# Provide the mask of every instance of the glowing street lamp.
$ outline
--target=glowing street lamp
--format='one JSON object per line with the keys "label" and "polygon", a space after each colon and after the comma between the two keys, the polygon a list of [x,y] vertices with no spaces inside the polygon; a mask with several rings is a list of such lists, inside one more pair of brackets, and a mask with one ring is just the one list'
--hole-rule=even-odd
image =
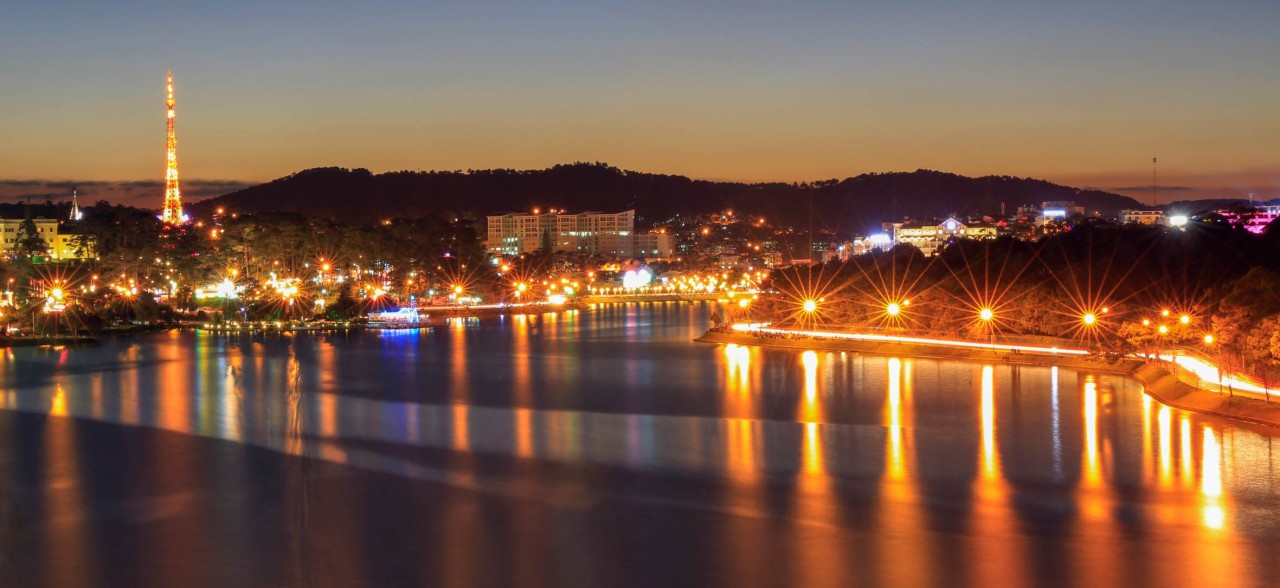
{"label": "glowing street lamp", "polygon": [[894,302],[888,304],[886,308],[886,312],[889,316],[894,317],[898,316],[901,312],[901,308],[899,304]]}
{"label": "glowing street lamp", "polygon": [[1190,323],[1191,317],[1188,315],[1184,314],[1180,316],[1179,320],[1181,324],[1186,325]]}
{"label": "glowing street lamp", "polygon": [[989,322],[993,320],[994,316],[993,310],[989,308],[982,308],[979,313],[979,318],[985,322]]}
{"label": "glowing street lamp", "polygon": [[1089,326],[1093,326],[1097,321],[1097,316],[1093,313],[1085,313],[1082,318],[1084,325]]}
{"label": "glowing street lamp", "polygon": [[812,313],[816,311],[816,301],[811,299],[804,301],[802,307],[804,311],[808,313]]}
{"label": "glowing street lamp", "polygon": [[1215,339],[1213,335],[1211,334],[1206,334],[1203,338],[1204,343],[1207,345],[1213,344]]}
{"label": "glowing street lamp", "polygon": [[1168,333],[1168,327],[1165,325],[1160,325],[1159,324],[1158,329],[1159,334],[1163,335]]}

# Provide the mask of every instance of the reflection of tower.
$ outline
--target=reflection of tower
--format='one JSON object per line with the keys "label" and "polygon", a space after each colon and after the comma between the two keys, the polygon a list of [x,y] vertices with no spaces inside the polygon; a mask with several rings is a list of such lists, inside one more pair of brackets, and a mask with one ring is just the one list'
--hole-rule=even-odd
{"label": "reflection of tower", "polygon": [[166,182],[163,212],[161,216],[162,221],[173,224],[184,222],[185,218],[182,211],[176,154],[175,115],[175,102],[173,90],[173,82],[171,70],[167,74],[167,135],[166,148],[167,152],[166,171]]}

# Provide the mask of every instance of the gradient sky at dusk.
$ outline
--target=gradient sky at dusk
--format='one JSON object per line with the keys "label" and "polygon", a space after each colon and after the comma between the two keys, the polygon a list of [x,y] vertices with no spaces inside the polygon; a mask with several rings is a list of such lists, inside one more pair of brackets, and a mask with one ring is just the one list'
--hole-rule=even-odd
{"label": "gradient sky at dusk", "polygon": [[1194,195],[1280,197],[1280,1],[1054,2],[986,0],[962,6],[944,2],[601,2],[481,1],[433,2],[25,2],[5,8],[0,26],[0,179],[159,180],[163,172],[165,68],[173,68],[178,102],[179,158],[184,178],[262,181],[315,166],[367,167],[375,171],[403,169],[532,168],[573,161],[604,161],[628,169],[732,180],[809,180],[925,167],[970,175],[1003,174],[1041,177],[1073,185],[1111,189],[1151,184],[1151,153],[1159,151],[1161,184],[1195,187]]}

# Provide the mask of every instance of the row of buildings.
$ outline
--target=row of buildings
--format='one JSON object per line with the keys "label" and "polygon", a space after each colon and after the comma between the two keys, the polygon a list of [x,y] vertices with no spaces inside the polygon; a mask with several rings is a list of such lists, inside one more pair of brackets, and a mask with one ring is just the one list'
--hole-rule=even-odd
{"label": "row of buildings", "polygon": [[[848,242],[832,245],[820,253],[824,260],[858,255],[877,250],[886,250],[898,244],[912,244],[927,255],[934,255],[955,238],[986,239],[1008,234],[1021,238],[1033,238],[1057,232],[1067,227],[1070,219],[1088,216],[1083,208],[1072,202],[1044,202],[1040,208],[1022,207],[1013,217],[992,217],[959,219],[955,217],[927,222],[907,221],[882,224],[883,233],[857,237]],[[1246,230],[1259,234],[1272,222],[1280,217],[1280,206],[1253,207],[1248,213],[1230,210],[1218,210],[1213,213]],[[1134,210],[1121,210],[1114,220],[1120,224],[1181,227],[1188,223],[1189,215],[1172,213],[1161,210]]]}
{"label": "row of buildings", "polygon": [[546,212],[514,213],[487,217],[487,249],[492,256],[511,257],[543,250],[620,258],[664,259],[673,256],[672,236],[663,231],[636,233],[635,228],[635,210],[629,210],[616,213],[588,212],[572,213],[553,209]]}

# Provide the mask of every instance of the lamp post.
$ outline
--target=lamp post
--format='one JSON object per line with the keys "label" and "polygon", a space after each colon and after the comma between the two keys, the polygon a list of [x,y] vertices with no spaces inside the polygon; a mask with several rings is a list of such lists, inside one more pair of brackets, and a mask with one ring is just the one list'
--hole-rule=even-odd
{"label": "lamp post", "polygon": [[994,351],[994,330],[992,322],[994,318],[994,313],[992,309],[984,307],[979,312],[979,318],[983,323],[989,334],[989,344]]}

